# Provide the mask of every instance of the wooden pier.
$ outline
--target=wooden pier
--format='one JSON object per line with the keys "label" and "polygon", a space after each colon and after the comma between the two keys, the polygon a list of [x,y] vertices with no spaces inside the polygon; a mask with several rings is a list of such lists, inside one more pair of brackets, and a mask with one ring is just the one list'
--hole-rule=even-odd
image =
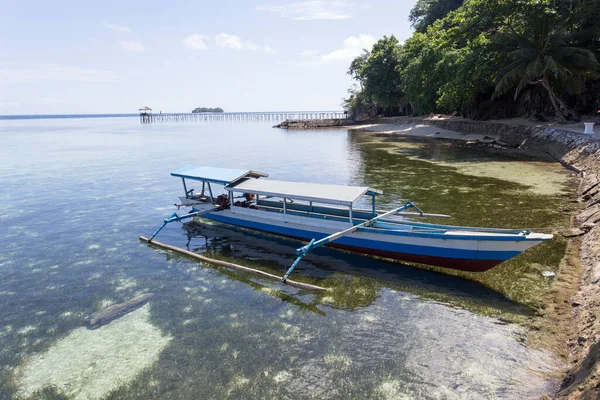
{"label": "wooden pier", "polygon": [[140,119],[141,123],[165,122],[199,122],[222,121],[268,121],[278,123],[288,120],[313,120],[336,119],[347,119],[349,114],[339,111],[305,112],[239,112],[217,113],[164,113],[154,114],[149,110],[140,109]]}

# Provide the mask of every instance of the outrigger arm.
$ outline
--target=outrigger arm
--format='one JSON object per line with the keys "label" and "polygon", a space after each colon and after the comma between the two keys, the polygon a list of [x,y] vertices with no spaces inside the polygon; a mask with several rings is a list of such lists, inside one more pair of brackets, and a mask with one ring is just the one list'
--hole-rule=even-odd
{"label": "outrigger arm", "polygon": [[349,234],[350,234],[362,227],[370,227],[376,220],[384,218],[400,212],[411,207],[416,209],[423,215],[423,211],[413,203],[408,200],[404,205],[395,209],[375,217],[362,223],[353,226],[342,231],[337,232],[319,240],[313,239],[306,245],[296,250],[297,258],[282,278],[282,282],[285,283],[288,277],[306,254],[312,249],[320,247]]}
{"label": "outrigger arm", "polygon": [[178,216],[177,212],[173,212],[170,217],[164,220],[163,223],[154,233],[148,240],[150,243],[154,237],[168,224],[174,222],[180,221],[198,216],[205,213],[218,210],[222,207],[219,206],[208,210],[196,211],[198,212],[192,212],[182,216]]}

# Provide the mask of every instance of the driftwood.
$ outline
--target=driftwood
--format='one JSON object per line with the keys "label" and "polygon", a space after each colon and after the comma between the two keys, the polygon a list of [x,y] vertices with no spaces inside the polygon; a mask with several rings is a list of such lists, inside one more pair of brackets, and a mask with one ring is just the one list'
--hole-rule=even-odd
{"label": "driftwood", "polygon": [[118,318],[119,318],[141,307],[148,302],[155,296],[151,293],[147,293],[136,297],[123,303],[115,304],[93,313],[92,315],[87,318],[87,324],[89,329],[95,329],[107,324]]}
{"label": "driftwood", "polygon": [[[145,242],[151,245],[170,250],[174,252],[179,253],[188,257],[205,262],[229,268],[243,271],[271,279],[281,282],[283,278],[263,271],[231,263],[202,256],[187,250],[155,241],[149,241],[149,239],[143,236],[140,236],[140,241]],[[307,290],[326,291],[327,289],[319,286],[298,282],[288,279],[284,282],[286,284]]]}

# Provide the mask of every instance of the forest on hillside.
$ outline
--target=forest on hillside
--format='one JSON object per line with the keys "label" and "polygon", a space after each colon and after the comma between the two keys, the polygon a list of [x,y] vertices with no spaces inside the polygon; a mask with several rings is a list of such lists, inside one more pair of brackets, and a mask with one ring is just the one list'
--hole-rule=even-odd
{"label": "forest on hillside", "polygon": [[224,111],[223,109],[219,107],[213,108],[202,107],[198,107],[193,110],[192,109],[192,113],[223,113]]}
{"label": "forest on hillside", "polygon": [[600,107],[600,71],[598,61],[600,54],[600,0],[418,0],[409,17],[415,33],[402,44],[393,36],[385,36],[351,62],[348,72],[356,82],[343,106],[357,119],[381,115],[390,116],[407,114],[452,113],[475,119],[522,117],[553,117],[561,121],[578,120],[582,114],[596,114]]}

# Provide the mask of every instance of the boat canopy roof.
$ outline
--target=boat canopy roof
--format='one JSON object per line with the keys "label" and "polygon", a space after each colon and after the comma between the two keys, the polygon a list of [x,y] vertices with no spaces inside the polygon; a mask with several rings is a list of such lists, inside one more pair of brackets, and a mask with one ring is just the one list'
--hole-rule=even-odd
{"label": "boat canopy roof", "polygon": [[242,179],[249,178],[255,178],[266,177],[269,175],[260,172],[242,169],[234,169],[214,167],[194,166],[188,165],[171,173],[172,176],[188,179],[202,181],[219,184],[226,185],[232,184]]}
{"label": "boat canopy roof", "polygon": [[308,201],[312,201],[320,203],[350,206],[364,195],[377,195],[382,193],[381,191],[365,187],[323,184],[267,180],[252,179],[229,185],[224,189],[250,193],[260,195],[264,195]]}

